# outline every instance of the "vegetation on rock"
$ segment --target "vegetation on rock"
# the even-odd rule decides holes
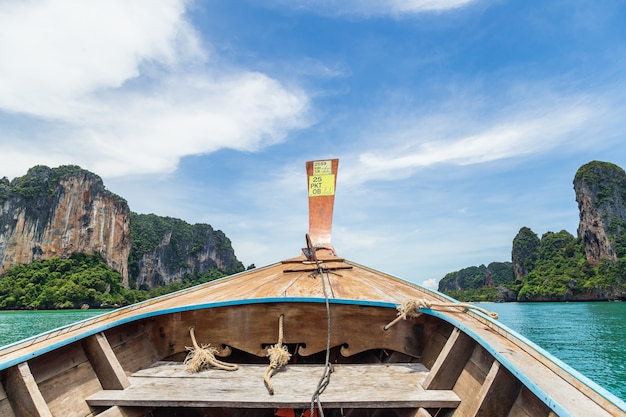
[[[107,190],[99,176],[74,165],[56,167],[34,166],[23,176],[10,181],[6,177],[0,178],[0,225],[3,231],[0,237],[0,252],[4,261],[0,277],[0,309],[23,309],[78,308],[85,305],[92,307],[127,304],[181,289],[242,271],[244,267],[236,257],[230,241],[222,231],[213,229],[209,224],[191,224],[179,219],[148,214],[138,214],[130,211],[125,200]],[[114,239],[106,238],[110,230],[102,225],[119,225]],[[21,219],[25,226],[17,228],[16,212],[25,213]],[[64,218],[65,222],[54,222],[55,216]],[[11,245],[25,250],[9,251]],[[110,221],[111,212],[116,217],[114,222]],[[23,229],[37,231],[29,235]],[[25,259],[30,259],[29,264],[20,264]],[[69,207],[68,200],[77,207]],[[98,241],[103,232],[106,237]]]
[[[138,293],[127,290],[122,286],[121,275],[107,266],[98,255],[74,254],[67,259],[53,258],[40,261],[36,261],[28,265],[17,265],[7,270],[0,282],[0,308],[7,309],[40,309],[63,308],[80,308],[84,305],[95,307],[126,304],[146,298]]]
[[[17,265],[7,270],[0,282],[0,309],[78,309],[87,306],[91,308],[114,307],[130,304],[217,279],[227,275],[218,270],[206,271],[194,277],[187,277],[181,282],[176,282],[150,290],[127,289],[123,287],[121,275],[106,265],[100,256],[74,253],[68,259],[52,258],[25,265]]]
[[[470,267],[454,272],[448,273],[439,283],[439,290],[453,297],[462,301],[494,301],[501,297],[506,297],[499,288],[514,282],[513,265],[509,262],[492,262],[487,266],[483,265]]]
[[[221,276],[233,274],[244,270],[243,264],[236,258],[230,241],[222,231],[213,229],[209,224],[190,224],[180,219],[149,214],[139,214],[131,212],[131,229],[132,245],[129,257],[129,268],[131,280],[131,289],[136,286],[141,267],[141,263],[145,256],[149,256],[158,252],[160,258],[172,274],[179,272],[183,274],[182,282],[196,282],[204,280],[213,271]],[[223,263],[220,267],[207,256],[205,263],[209,263],[211,267],[207,270],[195,264],[203,252],[207,254],[212,250]],[[140,287],[146,290],[149,286],[144,283],[140,283]]]
[[[584,225],[585,239],[575,237],[566,231],[544,233],[540,239],[529,227],[522,227],[513,240],[512,251],[513,279],[498,286],[489,285],[486,279],[488,267],[472,267],[448,274],[440,281],[439,290],[462,301],[561,301],[574,300],[581,301],[626,298],[626,174],[622,168],[610,163],[594,161],[582,166],[575,175],[574,184],[581,213],[580,233]],[[606,253],[615,253],[617,259],[601,258],[599,262],[589,258],[588,252],[594,254],[600,251],[597,247],[590,251],[585,245],[597,245],[604,237],[608,243]],[[588,219],[582,217],[583,209]],[[591,211],[596,214],[590,216]]]

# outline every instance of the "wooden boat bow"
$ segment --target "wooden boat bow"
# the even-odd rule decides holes
[[[334,369],[327,389],[318,396],[327,416],[376,417],[501,417],[595,417],[626,416],[625,404],[519,335],[474,308],[434,308],[454,301],[441,294],[337,256],[331,241],[332,218],[338,163],[337,159],[307,162],[310,221],[307,242],[300,256],[153,299],[18,342],[0,349],[0,415],[9,417],[42,416],[158,417],[172,415],[183,417],[273,417],[277,408],[306,409],[327,361]],[[192,374],[183,369],[188,346],[192,345],[189,328],[195,328],[196,345],[210,344],[222,362],[238,366],[236,371],[208,369]],[[286,348],[290,356],[287,364],[271,376],[275,394],[270,396],[263,382],[268,363],[268,348],[277,345]],[[418,312],[384,329],[397,315],[396,307],[407,299],[425,299]],[[280,319],[280,337],[276,327]]]

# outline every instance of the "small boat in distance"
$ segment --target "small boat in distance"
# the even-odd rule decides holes
[[[309,230],[299,256],[123,308],[9,345],[0,350],[0,415],[10,417],[40,416],[161,417],[346,416],[354,417],[556,417],[605,417],[626,416],[625,403],[495,320],[491,314],[475,306],[459,303],[441,294],[340,257],[331,242],[332,217],[339,160],[335,159],[306,162],[309,203]]]

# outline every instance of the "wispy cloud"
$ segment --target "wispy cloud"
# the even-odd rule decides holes
[[[166,1],[155,4],[150,1],[118,1],[94,2],[41,0],[30,2],[8,1],[0,5],[0,92],[0,114],[23,114],[22,119],[13,119],[10,133],[0,145],[0,154],[13,157],[3,162],[4,173],[19,175],[35,163],[51,165],[80,162],[83,167],[108,177],[130,174],[172,172],[182,156],[214,152],[220,149],[254,150],[282,141],[290,130],[308,125],[309,100],[305,92],[285,85],[267,75],[230,66],[211,54],[209,46],[204,43],[185,18],[186,1]],[[26,126],[42,121],[48,124],[46,132],[32,135]]]
[[[590,133],[608,128],[611,118],[615,118],[615,108],[607,112],[608,102],[606,98],[583,96],[556,96],[546,93],[530,100],[520,98],[521,102],[498,109],[495,105],[486,113],[483,108],[473,108],[469,104],[465,107],[422,116],[405,116],[403,121],[396,118],[380,123],[390,130],[370,133],[367,143],[385,143],[384,147],[374,145],[370,150],[361,152],[350,170],[344,174],[351,183],[362,183],[371,179],[390,180],[409,177],[418,169],[444,164],[463,166],[542,154],[559,148],[563,149],[590,145]]]
[[[442,12],[459,9],[480,1],[482,0],[288,0],[277,0],[276,2],[286,7],[304,9],[310,12],[334,16],[343,15],[369,17],[374,16],[392,16],[411,15],[428,12]]]

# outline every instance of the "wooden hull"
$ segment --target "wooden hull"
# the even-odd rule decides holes
[[[277,409],[308,409],[328,360],[333,368],[328,385],[319,398],[327,416],[507,416],[511,417],[560,416],[626,416],[624,403],[574,372],[548,354],[481,313],[458,308],[424,308],[420,316],[400,321],[385,331],[385,326],[396,318],[396,305],[407,299],[422,299],[434,303],[451,301],[440,294],[344,260],[331,257],[324,260],[322,269],[299,258],[251,271],[118,310],[8,346],[0,352],[0,415],[5,416],[223,416],[274,416]],[[182,364],[191,343],[190,328],[194,328],[198,342],[215,347],[219,360],[240,365],[237,371],[210,369],[195,373],[187,372]],[[279,332],[291,356],[290,363],[273,374],[274,395],[270,395],[262,379],[268,364],[267,349],[279,341]]]

